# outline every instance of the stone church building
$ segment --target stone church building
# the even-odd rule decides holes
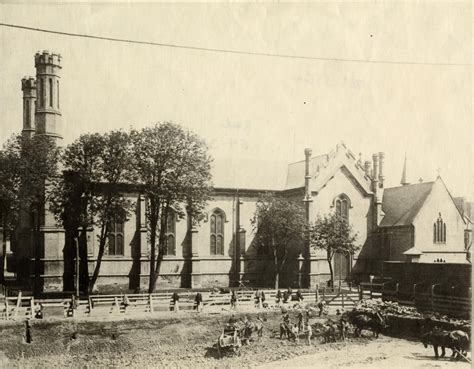
[[[466,261],[465,231],[466,223],[441,178],[429,183],[408,184],[405,179],[400,187],[385,188],[384,152],[374,153],[370,161],[363,161],[360,154],[358,158],[341,142],[331,152],[314,156],[311,149],[305,149],[301,161],[288,164],[286,186],[275,192],[304,206],[308,221],[314,221],[317,216],[335,212],[346,218],[358,235],[357,241],[362,247],[356,255],[336,255],[334,262],[335,279],[344,281],[367,279],[369,274],[377,274],[381,260],[392,260],[422,262],[451,262],[462,263]],[[157,288],[235,286],[241,282],[253,286],[271,286],[273,282],[273,263],[270,256],[259,253],[253,242],[254,234],[250,221],[254,214],[257,200],[266,189],[220,188],[216,187],[205,211],[205,219],[196,227],[191,227],[189,220],[172,218],[167,231],[168,247],[157,284]],[[127,221],[115,224],[102,264],[97,285],[102,292],[120,288],[124,290],[145,290],[148,284],[149,252],[145,219],[145,202],[142,194],[131,191],[127,194],[135,205],[135,210]],[[65,233],[57,225],[46,208],[41,226],[42,251],[36,254],[31,239],[31,226],[25,218],[16,233],[16,242],[12,246],[14,263],[12,267],[20,279],[33,285],[35,257],[40,254],[41,272],[40,278],[43,291],[72,290],[71,281],[74,270],[66,266],[72,263],[64,253]],[[23,103],[23,135],[50,135],[61,145],[60,77],[61,57],[46,51],[35,55],[36,76],[22,79]],[[326,283],[329,278],[329,270],[324,252],[298,248],[295,244],[293,253],[281,278],[281,287],[302,285],[307,287]],[[91,274],[96,259],[98,248],[95,228],[88,231],[87,263]]]

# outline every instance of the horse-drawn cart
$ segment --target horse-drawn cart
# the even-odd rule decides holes
[[[241,340],[239,336],[239,331],[236,327],[226,326],[223,331],[218,340],[217,345],[217,349],[219,357],[221,357],[227,354],[240,355],[240,349],[242,345]]]

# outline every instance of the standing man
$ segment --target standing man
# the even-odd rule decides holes
[[[305,330],[307,335],[307,339],[308,345],[311,345],[312,329],[311,325],[310,324],[308,319],[305,323]]]
[[[238,298],[237,299],[237,295],[235,291],[236,290],[232,290],[230,304],[231,302],[231,309],[236,310],[236,306]]]
[[[278,308],[279,307],[281,307],[282,298],[282,294],[280,290],[278,290],[276,296],[276,300]]]
[[[172,299],[174,308],[174,312],[177,313],[179,312],[179,296],[177,292],[174,292],[172,296]]]
[[[202,300],[202,295],[199,291],[196,295],[195,299],[197,312],[199,313],[202,312],[202,304],[203,298]]]
[[[300,332],[303,328],[303,322],[304,324],[303,319],[304,321],[303,317],[303,313],[302,310],[300,310],[298,316],[298,329]]]
[[[301,304],[303,300],[303,296],[300,290],[298,289],[296,293],[297,300],[299,304]]]

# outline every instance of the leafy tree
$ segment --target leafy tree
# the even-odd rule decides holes
[[[130,213],[132,204],[124,195],[124,190],[132,180],[131,173],[131,148],[129,135],[121,131],[114,131],[104,134],[88,134],[82,135],[65,149],[62,159],[64,174],[55,184],[55,190],[51,197],[51,209],[67,231],[69,238],[66,242],[72,260],[74,251],[74,237],[79,236],[79,243],[83,284],[88,286],[89,293],[91,293],[99,275],[102,260],[105,252],[112,223],[126,220]],[[96,264],[90,280],[88,280],[87,239],[87,231],[93,226],[97,227],[99,231],[97,236],[99,245]]]
[[[270,194],[265,194],[257,201],[255,214],[251,221],[253,229],[256,235],[255,238],[257,248],[263,249],[265,252],[270,250],[273,257],[275,276],[275,289],[279,289],[279,283],[280,275],[292,250],[299,250],[304,241],[305,231],[306,226],[304,208],[300,205],[293,201]]]
[[[146,217],[150,250],[150,264],[149,291],[154,292],[164,255],[166,251],[166,229],[169,215],[173,212],[179,217],[183,217],[186,212],[191,216],[192,222],[197,223],[201,218],[203,209],[210,194],[211,188],[210,158],[207,152],[207,146],[197,135],[173,123],[165,122],[137,131],[132,131],[134,167],[138,181],[146,198]]]
[[[352,254],[360,248],[355,242],[357,238],[357,234],[353,233],[352,228],[348,222],[342,217],[336,214],[329,214],[322,217],[318,217],[314,223],[310,224],[309,229],[309,234],[310,246],[317,249],[326,251],[326,258],[330,269],[331,285],[332,287],[334,284],[334,275],[332,261],[335,253]]]
[[[50,189],[49,182],[57,176],[57,165],[60,152],[53,139],[47,136],[35,136],[31,138],[20,136],[11,137],[4,145],[0,160],[0,201],[2,224],[4,231],[4,238],[11,238],[13,229],[19,225],[20,218],[32,219],[33,238],[35,254],[35,276],[40,274],[39,261],[41,257],[40,230],[41,224],[44,219],[45,199]]]
[[[0,281],[3,282],[4,278],[4,259],[6,255],[6,249],[7,239],[12,239],[13,229],[17,226],[19,210],[20,169],[20,149],[15,149],[16,142],[16,138],[11,138],[4,146],[4,150],[0,151],[0,224],[3,233],[0,257]]]

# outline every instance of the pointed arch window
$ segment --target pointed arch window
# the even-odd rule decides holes
[[[224,255],[224,230],[225,214],[221,210],[217,209],[212,212],[210,219],[210,255]]]
[[[443,220],[441,214],[442,213],[439,213],[439,217],[433,225],[433,242],[439,244],[445,244],[446,242],[446,224]]]
[[[39,89],[38,93],[40,102],[40,107],[44,107],[44,81],[41,77],[39,80]]]
[[[110,230],[108,238],[108,255],[123,256],[124,254],[124,222],[120,220],[116,219],[110,224]]]
[[[350,204],[350,200],[348,196],[344,194],[341,194],[335,198],[334,203],[336,214],[340,216],[344,219],[348,221],[349,219],[349,210],[351,206]]]
[[[49,106],[52,107],[53,107],[53,82],[51,78],[49,78]]]
[[[174,256],[176,255],[176,215],[174,211],[170,210],[167,221],[167,227],[165,237],[166,246],[165,251],[165,255],[169,255]]]
[[[30,115],[30,104],[28,100],[25,100],[24,102],[25,106],[26,121],[26,125],[29,129],[31,126]]]

